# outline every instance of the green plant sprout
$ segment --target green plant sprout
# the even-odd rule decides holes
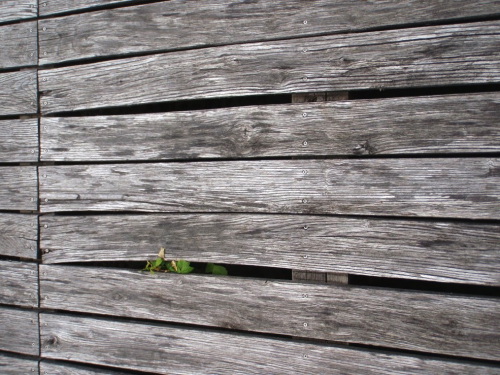
[[[152,275],[156,272],[172,272],[182,274],[187,274],[193,272],[194,268],[191,266],[189,261],[183,260],[167,260],[165,257],[165,249],[161,248],[157,258],[153,261],[148,261],[143,271],[149,271]],[[206,264],[205,272],[207,273],[217,275],[227,275],[228,273],[227,269],[223,266],[218,265],[211,263]]]

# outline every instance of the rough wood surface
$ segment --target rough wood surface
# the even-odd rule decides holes
[[[421,97],[288,105],[258,106],[155,114],[79,117],[45,117],[41,119],[41,160],[60,161],[145,160],[232,157],[254,157],[316,155],[438,154],[496,152],[500,151],[500,129],[497,124],[500,113],[500,95],[496,93]]]
[[[8,214],[0,213],[0,255],[1,255],[33,259],[37,259],[38,223],[37,215]]]
[[[142,0],[40,0],[40,16],[44,16],[82,10],[94,11],[96,7],[111,5],[109,4],[124,5],[128,5],[128,3],[140,3]]]
[[[4,307],[0,307],[0,350],[23,354],[34,355],[39,355],[39,335],[38,312],[34,311],[16,309]]]
[[[23,71],[19,71],[0,74],[0,115],[11,115],[34,114],[37,112],[37,78],[35,70],[25,70]]]
[[[111,211],[130,210],[156,212],[256,212],[414,216],[497,219],[499,214],[500,182],[500,160],[493,158],[458,158],[436,159],[420,159],[307,160],[249,161],[137,164],[54,166],[40,167],[40,199],[42,212],[65,211]]]
[[[488,16],[500,12],[500,6],[497,1],[448,0],[444,1],[427,0],[418,2],[395,0],[380,2],[361,1],[355,7],[350,0],[333,1],[323,0],[311,1],[291,0],[283,3],[264,0],[236,2],[232,0],[210,2],[172,0],[163,2],[80,14],[58,18],[39,20],[41,64],[104,56],[229,44],[285,38],[301,37],[329,33],[349,32],[404,24],[429,23],[461,18]],[[42,13],[46,13],[46,7],[41,7]]]
[[[28,263],[5,261],[0,261],[0,283],[1,287],[0,292],[0,303],[29,307],[38,307],[38,265],[35,263]]]
[[[32,119],[25,119],[21,120],[17,119],[0,121],[0,162],[37,162],[39,154],[38,135],[38,120],[34,118]]]
[[[40,364],[40,368],[42,375],[107,375],[130,375],[130,372],[126,372],[112,371],[108,369],[105,370],[97,369],[90,367],[73,365],[58,363],[53,363],[42,361]]]
[[[36,167],[26,166],[11,166],[7,167],[0,167],[0,210],[37,210],[37,196],[38,192],[37,185],[37,171]]]
[[[0,26],[0,37],[2,52],[0,55],[0,69],[7,68],[29,66],[38,64],[38,53],[37,30],[37,22],[25,22],[27,23],[22,23],[4,26]]]
[[[366,374],[389,374],[468,373],[472,374],[485,373],[498,373],[498,367],[488,367],[479,365],[438,360],[424,357],[418,357],[380,353],[373,351],[349,349],[310,343],[271,339],[245,335],[177,328],[164,325],[143,324],[58,315],[41,314],[42,342],[42,356],[46,358],[61,359],[112,366],[165,374],[333,374],[361,373]]]
[[[39,374],[38,361],[36,360],[21,358],[10,356],[0,353],[0,373],[8,375],[25,375],[30,374],[37,375]]]
[[[407,87],[500,82],[499,21],[453,25],[306,38],[275,42],[267,42],[183,51],[94,63],[40,71],[42,103],[42,112],[46,113],[73,110],[177,100],[314,91],[329,91],[399,87]]]
[[[16,20],[29,18],[33,18],[37,17],[37,10],[38,0],[2,0],[0,3],[0,22],[4,22]]]

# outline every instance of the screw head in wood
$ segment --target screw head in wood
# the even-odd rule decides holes
[[[302,117],[304,117],[304,118],[308,116],[308,115],[305,111],[303,114],[302,112]]]
[[[303,23],[305,25],[309,22],[306,20],[304,20]]]
[[[306,259],[308,258],[308,255],[304,255],[303,258]]]
[[[303,326],[306,327],[308,326],[308,323],[304,322],[306,323],[303,323]]]
[[[308,225],[304,225],[303,228],[305,230],[306,230],[310,227]]]
[[[303,141],[302,144],[304,147],[308,145],[308,142],[307,141]]]
[[[46,27],[43,27],[42,30],[45,31],[46,31]]]
[[[302,198],[302,203],[304,203],[304,204],[308,202],[308,200],[304,198],[303,200]]]

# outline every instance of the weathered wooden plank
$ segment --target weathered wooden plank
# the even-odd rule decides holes
[[[0,307],[0,330],[2,333],[0,336],[0,350],[31,355],[39,355],[39,335],[38,312],[34,311],[24,310],[2,307]]]
[[[181,276],[173,274],[151,275],[130,270],[60,266],[41,266],[40,296],[43,308],[122,316],[278,334],[362,344],[493,360],[500,359],[500,300],[493,298],[469,297],[368,288],[326,285],[229,277],[217,277],[198,275]]]
[[[37,183],[37,171],[36,167],[24,166],[10,166],[8,167],[0,167],[0,209],[5,210],[37,210]]]
[[[96,10],[92,8],[110,5],[111,4],[123,5],[127,5],[127,3],[141,3],[141,0],[40,0],[41,3],[40,8],[40,16],[44,16],[69,12],[76,11],[87,10],[91,11]]]
[[[44,263],[61,263],[105,261],[142,261],[153,259],[161,247],[167,248],[167,255],[173,259],[186,259],[192,261],[252,265],[261,265],[302,270],[347,273],[384,277],[392,277],[432,281],[492,285],[500,285],[499,266],[500,262],[498,249],[500,226],[463,223],[354,219],[310,216],[226,215],[187,215],[153,215],[50,217],[41,217],[41,246],[45,251],[43,258]]]
[[[0,255],[11,256],[32,259],[36,259],[38,251],[37,247],[38,235],[38,220],[36,215],[6,214],[1,212],[0,217]]]
[[[53,363],[42,361],[40,364],[40,370],[43,375],[47,374],[54,375],[130,375],[130,372],[112,371],[108,369],[104,370],[94,368],[86,366],[80,366],[71,364],[61,363]]]
[[[175,100],[315,91],[332,91],[358,89],[482,83],[500,82],[499,43],[499,21],[479,23],[439,26],[333,36],[314,37],[284,41],[255,43],[175,52],[40,71],[41,82],[42,106],[44,113]]]
[[[7,355],[0,353],[0,373],[4,374],[13,375],[23,375],[30,374],[37,375],[39,374],[38,361],[30,359],[21,358]]]
[[[41,314],[42,328],[42,356],[46,358],[63,359],[165,374],[300,374],[341,374],[352,373],[375,374],[420,374],[449,372],[477,374],[482,373],[498,373],[498,368],[462,362],[445,361],[424,357],[397,355],[364,350],[356,350],[316,344],[264,338],[248,335],[232,334],[172,327],[163,325],[129,323],[106,320],[58,315]]]
[[[25,70],[23,71],[19,71],[0,74],[0,115],[11,115],[36,114],[38,106],[37,101],[37,85],[36,70]]]
[[[34,263],[28,263],[5,261],[0,261],[0,285],[2,286],[0,290],[0,303],[5,304],[9,304],[28,307],[38,307],[38,265]]]
[[[40,198],[42,212],[63,211],[110,211],[131,210],[155,212],[253,212],[416,216],[497,219],[499,214],[500,178],[500,160],[493,158],[458,158],[436,159],[301,160],[176,163],[59,166],[40,167]]]
[[[41,119],[41,160],[59,161],[146,160],[233,157],[254,157],[316,155],[409,154],[438,154],[496,152],[500,151],[500,130],[496,122],[500,115],[500,95],[496,93],[478,94],[317,103],[230,108],[197,111],[115,116],[71,117],[45,117]],[[306,139],[307,147],[302,144]]]
[[[248,2],[237,2],[230,0],[211,2],[200,2],[180,0],[172,0],[163,2],[74,15],[60,18],[44,19],[39,22],[41,59],[41,64],[104,56],[198,47],[307,36],[330,33],[365,30],[371,28],[408,24],[436,22],[460,18],[489,16],[500,13],[498,2],[491,0],[486,1],[448,0],[439,2],[428,0],[418,2],[394,0],[377,3],[364,1],[354,6],[349,0],[335,1],[320,0],[307,2],[293,0],[282,3],[260,0]],[[42,7],[42,12],[46,13],[47,7]]]
[[[0,22],[4,22],[22,19],[33,18],[37,17],[37,10],[38,0],[2,0],[0,3]]]
[[[5,68],[28,66],[33,65],[37,65],[38,61],[37,22],[25,22],[27,23],[22,23],[4,26],[0,27],[0,39],[2,42],[2,52],[0,56],[0,69]]]
[[[0,162],[37,162],[39,154],[38,137],[38,120],[34,118],[32,119],[17,119],[0,121]]]

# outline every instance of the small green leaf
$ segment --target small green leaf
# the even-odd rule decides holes
[[[210,275],[213,271],[214,264],[212,263],[207,263],[205,270],[206,273],[210,273]]]
[[[186,274],[192,272],[194,269],[194,267],[190,266],[190,262],[188,261],[183,260],[179,260],[176,262],[177,268],[177,272],[182,274]]]
[[[228,273],[227,269],[223,266],[217,265],[212,263],[208,263],[206,267],[206,272],[209,273],[216,275],[228,275]]]
[[[163,261],[163,259],[159,257],[153,262],[152,267],[155,268],[160,267],[162,265]]]

